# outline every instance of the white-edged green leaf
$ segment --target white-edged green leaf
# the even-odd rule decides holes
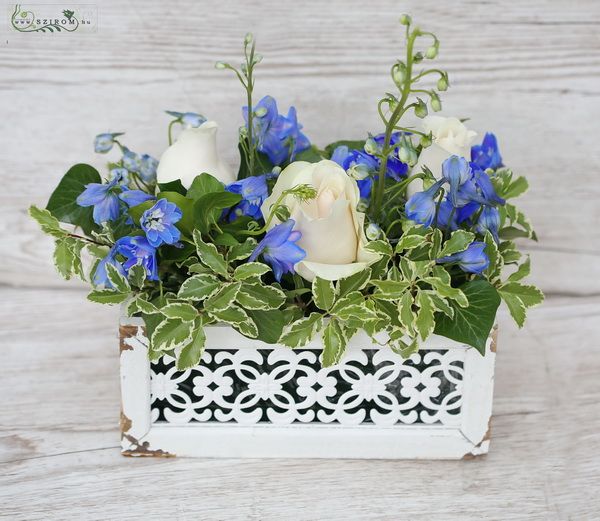
[[[488,280],[493,281],[500,276],[503,262],[502,258],[499,253],[497,244],[492,235],[489,231],[486,231],[484,239],[485,247],[485,252],[489,260],[489,265],[483,273]]]
[[[222,310],[209,312],[212,317],[221,322],[229,323],[231,325],[244,335],[250,338],[256,338],[258,335],[258,328],[254,322],[242,308],[232,305],[227,308]]]
[[[254,310],[266,310],[279,308],[286,301],[286,296],[284,292],[272,286],[267,285],[243,283],[236,297],[236,301],[244,308]]]
[[[136,264],[129,269],[128,274],[128,279],[130,284],[138,288],[142,288],[146,279],[146,269],[140,264]]]
[[[311,313],[308,317],[304,317],[292,323],[282,335],[279,340],[280,343],[289,347],[294,348],[301,347],[307,344],[322,327],[323,321],[323,316],[319,313]]]
[[[438,257],[445,257],[465,250],[473,241],[476,237],[473,233],[462,230],[457,230],[451,234],[450,238],[444,243],[441,251]]]
[[[209,311],[212,312],[223,310],[232,305],[236,298],[241,287],[241,283],[237,282],[235,283],[227,283],[220,286],[220,288],[204,301],[204,308]]]
[[[68,238],[55,240],[55,248],[53,258],[55,266],[60,275],[67,280],[71,278],[74,256],[69,244]]]
[[[518,282],[509,282],[502,285],[498,290],[502,294],[510,294],[519,298],[526,307],[531,307],[542,303],[544,299],[543,293],[536,287],[532,285],[525,285]]]
[[[435,310],[443,313],[450,318],[454,318],[454,308],[450,305],[446,299],[441,297],[439,294],[434,291],[429,291],[427,292],[432,302]]]
[[[451,299],[456,301],[459,306],[464,307],[468,306],[468,301],[465,295],[459,288],[455,288],[447,284],[443,281],[435,277],[427,277],[422,280],[427,283],[431,284],[435,291],[442,297]]]
[[[340,279],[338,282],[338,286],[339,294],[342,297],[347,294],[355,291],[359,291],[365,288],[371,277],[371,271],[370,267],[360,271],[348,277]]]
[[[201,358],[204,351],[206,336],[202,325],[200,321],[198,321],[192,334],[192,340],[187,345],[183,346],[177,357],[177,370],[181,371],[187,369],[194,367],[199,364]]]
[[[334,313],[336,317],[343,321],[353,320],[357,321],[356,324],[360,325],[361,322],[367,321],[378,320],[379,318],[376,312],[369,308],[364,304],[353,304],[341,307]]]
[[[390,257],[393,253],[393,249],[389,242],[385,240],[380,239],[378,240],[372,241],[366,244],[365,249],[372,252],[383,255]]]
[[[365,302],[365,298],[360,291],[353,291],[338,299],[335,304],[330,311],[331,314],[335,314],[341,309],[348,306],[353,305],[363,305]]]
[[[131,304],[130,309],[135,309],[134,313],[136,312],[140,312],[148,315],[160,313],[160,311],[151,303],[139,296],[138,296],[132,300]]]
[[[151,336],[151,343],[153,351],[167,351],[180,348],[188,344],[192,339],[192,335],[194,328],[194,322],[190,321],[186,321],[176,318],[167,318],[158,324]]]
[[[371,284],[376,287],[376,291],[372,294],[373,298],[390,301],[396,301],[400,299],[406,290],[410,287],[410,283],[407,281],[383,280],[372,280]]]
[[[324,367],[330,367],[336,364],[341,360],[346,348],[346,340],[340,325],[336,319],[331,319],[323,331],[323,342],[322,365]]]
[[[127,292],[121,292],[109,290],[94,290],[88,294],[87,299],[93,302],[104,304],[119,304],[123,302],[131,295]]]
[[[113,265],[108,262],[105,267],[108,279],[114,289],[120,292],[130,292],[130,287],[128,282],[124,275]]]
[[[335,287],[332,281],[327,280],[316,277],[315,278],[312,283],[312,290],[314,301],[317,307],[323,310],[329,310],[333,305],[336,295]]]
[[[256,240],[252,238],[248,238],[244,243],[241,243],[230,248],[227,254],[227,259],[230,263],[237,260],[243,260],[249,257],[257,246]]]
[[[409,331],[413,331],[416,315],[413,310],[414,300],[411,292],[407,291],[402,296],[400,300],[398,305],[399,315],[400,321],[405,328]]]
[[[227,264],[224,257],[217,249],[215,245],[211,243],[205,243],[202,239],[201,234],[198,230],[194,230],[193,235],[197,253],[199,258],[202,263],[213,270],[213,272],[226,277],[228,275]]]
[[[514,295],[510,293],[502,293],[502,291],[499,291],[500,296],[505,303],[513,319],[519,328],[522,328],[525,322],[526,316],[526,308],[521,299]]]
[[[507,281],[516,282],[521,280],[529,275],[531,269],[530,262],[530,258],[528,255],[524,262],[520,264],[516,271],[508,276]]]
[[[65,230],[61,229],[59,221],[46,209],[41,209],[33,205],[29,209],[29,214],[39,225],[43,232],[57,238],[63,237],[68,234]]]
[[[191,277],[184,281],[177,295],[178,298],[187,300],[200,301],[205,299],[223,285],[215,275],[203,274],[199,274]]]
[[[396,245],[395,252],[399,253],[405,250],[410,250],[418,247],[424,244],[426,240],[425,236],[418,234],[404,234],[400,239]]]
[[[425,341],[433,332],[435,326],[434,311],[434,306],[432,301],[428,294],[422,291],[417,294],[416,302],[419,308],[415,322],[415,329],[417,330],[422,341]]]
[[[164,307],[160,308],[160,312],[164,315],[169,318],[176,318],[180,319],[184,321],[191,321],[195,320],[198,316],[198,311],[191,304],[187,303],[181,303],[177,302],[175,303],[171,303]]]
[[[443,241],[443,235],[440,229],[435,229],[432,234],[431,239],[431,247],[429,251],[429,259],[434,260],[438,258],[441,250],[441,246]]]
[[[250,278],[260,278],[264,274],[270,271],[270,267],[264,263],[256,262],[251,262],[239,265],[235,270],[233,276],[235,280],[239,281],[243,281]]]

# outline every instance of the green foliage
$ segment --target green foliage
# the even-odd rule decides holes
[[[516,278],[510,279],[505,283],[498,287],[498,293],[507,306],[512,317],[519,328],[523,327],[527,308],[543,303],[544,298],[543,294],[536,286],[522,284],[515,281],[520,279],[529,268],[528,259],[524,265],[523,273],[516,272]]]
[[[61,180],[49,199],[46,209],[61,222],[72,224],[81,228],[87,234],[98,230],[98,225],[94,223],[92,215],[93,211],[93,207],[81,207],[76,202],[77,197],[85,190],[85,185],[92,183],[100,183],[101,179],[100,175],[95,168],[86,164],[77,164],[70,168]]]
[[[331,281],[315,277],[312,283],[312,291],[315,304],[321,309],[327,311],[332,307],[336,297],[336,290],[335,285]]]
[[[472,346],[478,350],[481,354],[485,354],[486,341],[494,324],[497,309],[500,303],[500,297],[494,287],[485,280],[474,280],[463,284],[460,288],[468,300],[468,306],[460,307],[451,301],[450,305],[454,308],[454,315],[452,319],[443,314],[439,314],[436,318],[435,333]]]
[[[343,331],[339,323],[336,319],[331,319],[324,329],[322,337],[323,339],[323,346],[322,363],[323,367],[329,367],[338,363],[340,360],[345,350],[346,342]]]

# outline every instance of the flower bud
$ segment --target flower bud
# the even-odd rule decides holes
[[[370,223],[367,227],[365,231],[366,235],[369,240],[376,240],[381,236],[382,232],[381,228],[376,224],[374,223]]]
[[[438,55],[439,49],[439,43],[436,41],[432,46],[428,48],[424,56],[428,59],[434,59]]]
[[[403,25],[407,26],[411,24],[412,23],[412,19],[410,15],[406,14],[402,14],[400,18],[400,23]]]
[[[379,152],[378,147],[376,143],[373,138],[368,138],[365,143],[364,148],[364,149],[366,153],[371,155],[375,155]]]
[[[259,63],[263,60],[263,56],[262,55],[257,53],[257,54],[254,55],[254,64],[258,64]]]
[[[396,85],[400,86],[404,83],[406,76],[406,68],[404,64],[400,62],[395,64],[392,70],[392,79]]]
[[[358,180],[362,180],[366,179],[369,175],[369,171],[366,165],[359,164],[355,164],[348,169],[347,174],[354,179]]]
[[[425,103],[422,99],[418,98],[417,97],[418,103],[414,110],[416,116],[420,118],[424,118],[427,116],[428,112],[427,107]]]
[[[365,213],[368,209],[369,205],[369,200],[364,198],[361,198],[357,204],[357,211]]]
[[[414,64],[415,63],[420,63],[422,60],[423,62],[424,57],[423,53],[419,51],[413,57]]]
[[[227,64],[223,62],[219,61],[215,63],[215,68],[218,69],[225,69],[227,66]]]
[[[290,217],[290,211],[288,207],[284,205],[280,206],[278,206],[275,211],[275,217],[281,221],[283,222],[288,220]]]
[[[433,111],[438,112],[440,111],[442,107],[441,105],[441,101],[439,97],[436,93],[432,91],[431,101],[430,103],[433,110]]]
[[[252,42],[254,38],[252,32],[251,34],[250,32],[246,34],[244,40],[244,45],[248,45]]]
[[[429,134],[421,137],[420,143],[423,148],[425,148],[429,147],[432,143],[432,136],[430,132]]]
[[[441,76],[437,83],[437,89],[440,91],[446,91],[448,87],[448,80],[446,75],[442,76]]]

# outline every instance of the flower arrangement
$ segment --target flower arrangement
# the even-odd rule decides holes
[[[515,238],[537,239],[526,216],[508,201],[527,191],[528,183],[504,166],[495,135],[488,132],[480,142],[461,120],[427,114],[441,110],[440,93],[450,86],[447,72],[422,66],[438,55],[438,37],[415,26],[406,14],[400,20],[406,34],[406,55],[390,67],[394,89],[378,102],[382,130],[363,139],[336,141],[320,149],[302,131],[294,106],[284,116],[271,96],[255,101],[255,70],[262,59],[250,34],[244,40],[244,61],[239,68],[219,61],[215,67],[234,73],[247,95],[239,137],[240,166],[236,176],[219,157],[216,146],[217,124],[196,113],[169,111],[168,146],[160,160],[131,151],[122,142],[122,133],[106,133],[96,136],[94,150],[102,155],[117,149],[120,159],[110,163],[104,180],[94,167],[81,163],[70,168],[58,185],[44,210],[32,205],[29,213],[56,242],[54,261],[63,278],[77,276],[93,285],[89,300],[105,304],[123,304],[128,316],[142,316],[150,342],[149,359],[157,359],[166,353],[176,357],[180,370],[199,364],[205,341],[205,327],[217,323],[229,324],[245,336],[294,348],[306,345],[313,337],[322,337],[324,367],[338,363],[350,338],[360,329],[401,355],[408,358],[433,332],[472,346],[482,353],[502,299],[519,327],[524,324],[526,309],[544,300],[540,290],[521,281],[530,273],[530,261],[517,250]],[[423,120],[418,129],[403,122],[410,113]]]

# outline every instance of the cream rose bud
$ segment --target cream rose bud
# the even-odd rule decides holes
[[[367,240],[364,230],[365,214],[357,211],[359,191],[356,181],[352,178],[335,162],[328,160],[323,160],[317,163],[298,161],[291,164],[281,172],[271,194],[264,202],[261,209],[264,216],[268,216],[272,205],[277,201],[284,191],[305,183],[315,188],[318,195],[313,199],[302,202],[290,194],[281,201],[290,209],[290,216],[296,223],[294,229],[300,231],[302,236],[297,243],[306,253],[306,257],[295,265],[295,271],[307,280],[312,281],[316,276],[329,280],[336,280],[347,277],[362,270],[379,259],[379,255],[365,250]],[[279,222],[274,217],[270,226],[275,226]]]
[[[235,175],[219,157],[216,146],[216,134],[218,127],[217,123],[213,121],[207,121],[198,127],[185,129],[180,133],[175,143],[167,148],[160,159],[157,171],[157,183],[165,183],[180,180],[185,188],[189,188],[194,178],[202,173],[206,172],[226,184],[235,182]]]
[[[423,132],[432,134],[432,144],[423,150],[416,165],[413,169],[413,173],[422,172],[423,166],[427,166],[438,181],[442,176],[442,162],[453,154],[470,160],[471,145],[476,135],[474,131],[470,130],[458,119],[454,117],[429,116],[423,119]],[[409,197],[415,193],[423,190],[422,180],[418,179],[408,185],[407,193]]]

